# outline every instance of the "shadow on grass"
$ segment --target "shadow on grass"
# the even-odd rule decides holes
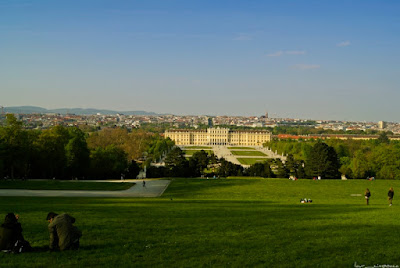
[[[212,190],[214,191],[225,188],[232,187],[252,186],[252,185],[261,183],[263,179],[261,177],[259,180],[255,179],[248,180],[244,179],[230,179],[222,178],[224,179],[188,178],[171,178],[172,182],[162,196],[167,198],[171,197],[175,197],[184,198],[193,196],[199,193],[203,193],[208,190]]]
[[[107,244],[102,244],[104,245],[82,245],[76,250],[68,250],[68,252],[84,251],[97,250],[102,250],[111,246]],[[40,253],[49,252],[49,253],[54,252],[60,252],[59,250],[51,251],[50,251],[49,246],[41,246],[37,247],[33,247],[33,251],[28,253]]]

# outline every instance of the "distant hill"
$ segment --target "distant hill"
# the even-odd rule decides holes
[[[108,110],[88,108],[89,109],[75,108],[67,108],[51,109],[47,109],[39,107],[31,106],[17,106],[13,107],[4,107],[4,113],[27,114],[31,114],[38,113],[43,114],[50,113],[65,114],[88,115],[94,115],[98,113],[105,115],[113,115],[117,114],[132,115],[156,115],[158,114],[153,112],[139,111],[120,111]]]

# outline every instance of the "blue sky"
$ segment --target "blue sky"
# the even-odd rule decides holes
[[[203,115],[260,115],[266,112],[275,117],[372,121],[380,120],[400,122],[400,52],[400,1],[232,1],[151,1],[88,0],[76,1],[34,1],[0,0],[0,106],[32,105],[47,108],[99,108],[119,110],[143,110],[163,113]]]

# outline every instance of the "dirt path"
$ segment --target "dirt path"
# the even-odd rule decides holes
[[[107,181],[111,183],[129,182],[136,183],[134,186],[129,189],[120,191],[101,191],[79,190],[38,190],[4,189],[0,189],[0,196],[27,196],[50,197],[58,196],[63,197],[157,197],[161,196],[168,186],[171,180],[156,180],[146,179],[144,180],[146,183],[144,188],[141,180]]]

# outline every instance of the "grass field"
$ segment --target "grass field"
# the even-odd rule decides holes
[[[251,165],[257,163],[262,163],[266,161],[268,159],[264,158],[237,158],[237,159],[241,164],[246,165]]]
[[[35,247],[36,252],[16,255],[0,253],[0,266],[25,267],[63,266],[94,267],[241,267],[354,267],[355,261],[359,265],[370,265],[379,264],[400,265],[398,247],[400,240],[400,200],[396,194],[392,208],[387,205],[387,192],[390,186],[400,190],[400,181],[328,181],[246,178],[230,178],[216,180],[194,179],[175,179],[162,197],[137,199],[115,198],[54,198],[0,197],[0,211],[2,216],[11,211],[19,213],[25,237]],[[47,252],[48,237],[46,215],[49,211],[68,212],[77,219],[76,225],[82,230],[81,249],[77,251]],[[372,194],[369,207],[365,205],[364,197],[351,194],[362,194],[367,186]],[[300,204],[300,198],[312,198],[313,204]]]
[[[212,149],[212,147],[206,146],[186,146],[183,148],[188,149],[190,150],[191,149]]]
[[[247,147],[228,147],[228,149],[233,150],[237,149],[244,150],[255,150],[255,148]]]
[[[200,152],[200,150],[184,150],[184,153],[187,155],[192,155],[197,152]],[[203,150],[210,155],[214,152],[211,150]]]
[[[126,183],[96,182],[90,182],[68,181],[14,181],[6,181],[2,180],[4,181],[0,181],[0,189],[17,189],[40,190],[93,190],[108,191],[125,190],[130,188],[135,184],[131,183]]]
[[[230,152],[234,155],[241,156],[265,156],[267,155],[262,152],[258,151],[235,151],[233,150]]]

